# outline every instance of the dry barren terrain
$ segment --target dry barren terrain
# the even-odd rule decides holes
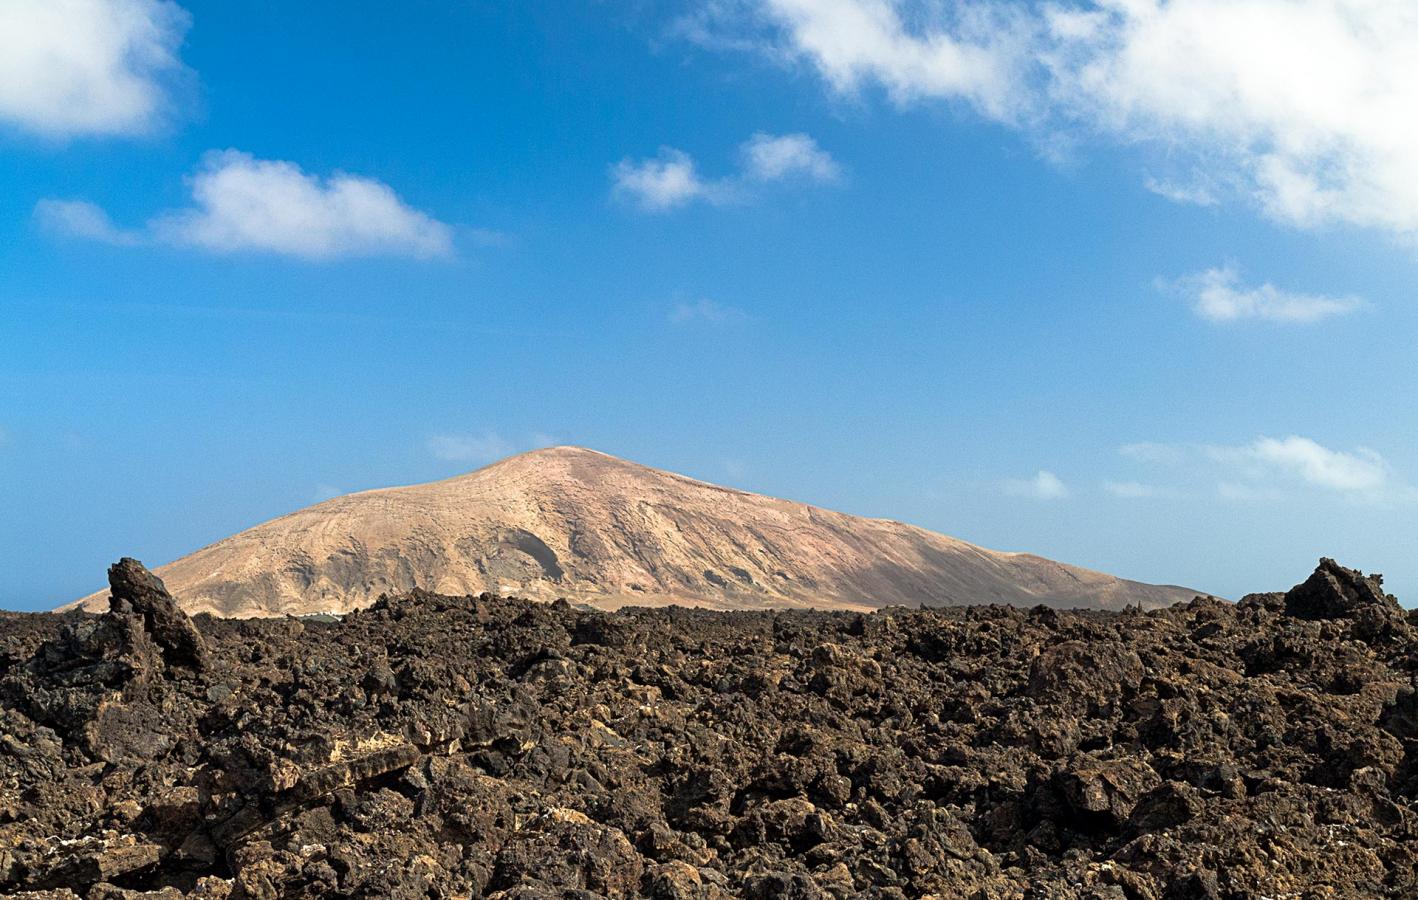
[[[1118,613],[986,606],[934,610],[717,612],[678,608],[603,613],[560,603],[420,593],[384,601],[337,621],[188,619],[143,568],[128,560],[113,569],[113,609],[103,615],[10,615],[0,620],[0,890],[50,898],[500,897],[817,898],[1202,898],[1418,896],[1418,640],[1409,617],[1374,579],[1328,562],[1290,592]]]
[[[1130,604],[1152,607],[1191,599],[1197,593],[1185,588],[1144,584],[1026,554],[994,551],[898,522],[857,517],[714,485],[578,448],[558,447],[516,456],[475,472],[441,482],[345,495],[252,528],[157,569],[188,612],[240,617],[339,612],[371,605],[380,595],[420,589],[447,594],[503,593],[541,600],[563,598],[600,607],[674,604],[738,610],[781,606],[865,610],[891,605],[994,603],[1119,609]],[[107,593],[101,591],[82,601],[92,610],[106,609]]]

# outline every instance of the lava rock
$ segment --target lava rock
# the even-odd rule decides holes
[[[497,856],[491,887],[509,889],[524,884],[543,886],[559,891],[588,890],[610,897],[634,896],[638,891],[643,871],[642,859],[621,831],[595,822],[583,814],[570,809],[554,808],[539,816],[509,839]]]
[[[115,566],[113,607],[102,615],[0,615],[0,893],[51,898],[458,897],[962,897],[1233,898],[1259,896],[1418,896],[1418,650],[1412,628],[1374,580],[1324,561],[1300,588],[1229,604],[1209,598],[1162,610],[1111,613],[983,607],[883,611],[872,614],[631,608],[610,614],[502,597],[450,598],[417,591],[332,621],[186,619],[136,562]]]
[[[137,560],[125,557],[109,568],[110,610],[117,615],[135,613],[143,618],[145,630],[152,635],[169,665],[184,666],[200,671],[207,667],[207,649],[203,637],[168,592],[162,581],[150,572]]]
[[[1075,823],[1085,830],[1094,829],[1118,830],[1131,816],[1139,798],[1160,781],[1158,774],[1144,762],[1131,758],[1108,760],[1080,758],[1071,761],[1055,773],[1054,784],[1075,817]]]
[[[1291,589],[1285,596],[1284,605],[1286,614],[1299,618],[1315,620],[1352,618],[1366,610],[1378,610],[1397,618],[1404,616],[1402,609],[1393,597],[1382,592],[1382,575],[1365,576],[1362,572],[1341,566],[1332,559],[1323,558],[1314,573],[1304,582]]]
[[[1088,642],[1079,640],[1070,640],[1047,647],[1040,652],[1031,665],[1028,682],[1029,695],[1042,700],[1058,702],[1071,706],[1081,705],[1097,707],[1118,701],[1126,693],[1137,686],[1144,675],[1144,667],[1135,650],[1115,641]]]

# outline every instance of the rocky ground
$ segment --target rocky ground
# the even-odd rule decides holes
[[[405,596],[334,621],[187,619],[142,566],[127,560],[112,569],[113,610],[102,616],[5,615],[0,621],[0,890],[32,897],[843,897],[1181,898],[1418,896],[1418,693],[1418,631],[1377,580],[1327,562],[1289,594],[1256,594],[1235,605],[1207,599],[1151,612],[1077,613],[995,607],[843,613],[718,613],[677,609],[602,613],[495,597]]]

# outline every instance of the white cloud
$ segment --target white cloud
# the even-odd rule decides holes
[[[716,183],[703,181],[697,173],[695,162],[688,154],[673,148],[662,148],[658,157],[639,161],[623,160],[613,168],[613,179],[616,192],[633,200],[643,209],[658,212],[670,210],[696,200],[719,202],[726,198],[723,188]]]
[[[820,148],[814,139],[803,133],[776,136],[759,132],[753,135],[742,147],[746,162],[746,174],[751,178],[762,181],[774,181],[796,176],[803,176],[819,182],[837,181],[841,175],[840,168],[830,154]]]
[[[1337,297],[1284,291],[1267,282],[1255,287],[1241,286],[1238,270],[1231,266],[1207,270],[1179,281],[1175,286],[1191,300],[1197,315],[1214,322],[1232,322],[1240,320],[1255,319],[1286,323],[1309,323],[1354,312],[1364,305],[1361,299],[1351,296]]]
[[[1219,179],[1254,197],[1264,211],[1280,221],[1303,226],[1343,222],[1409,234],[1418,231],[1418,123],[1408,111],[1418,107],[1418,81],[1412,63],[1418,56],[1418,6],[1407,0],[1111,0],[1107,2],[1074,2],[1063,8],[1087,23],[1073,35],[1050,28],[1043,58],[1050,70],[1049,97],[1066,114],[1125,140],[1150,142],[1206,166]]]
[[[926,98],[964,100],[991,118],[1006,121],[1017,119],[1024,99],[1017,83],[1017,73],[1028,50],[1027,32],[1020,33],[1019,24],[1029,24],[1005,5],[970,2],[922,3],[905,10],[891,0],[763,0],[761,9],[789,38],[783,50],[809,60],[836,91],[852,92],[869,80],[882,85],[899,104]]]
[[[37,203],[34,213],[36,220],[42,228],[55,233],[118,245],[132,245],[141,242],[141,236],[117,227],[103,209],[87,201],[44,199]]]
[[[1219,202],[1214,186],[1206,184],[1204,179],[1189,181],[1157,178],[1152,176],[1147,176],[1144,181],[1144,189],[1177,203],[1205,207],[1217,206]]]
[[[185,73],[177,54],[191,19],[181,7],[166,0],[3,0],[0,4],[0,121],[52,139],[86,135],[131,135],[149,132],[160,122],[167,108],[167,83]]]
[[[1247,444],[1235,445],[1199,444],[1171,445],[1131,445],[1160,449],[1142,454],[1134,454],[1134,458],[1179,469],[1190,469],[1199,477],[1216,478],[1218,494],[1227,499],[1252,500],[1281,498],[1285,486],[1313,488],[1354,499],[1374,501],[1416,497],[1414,490],[1395,477],[1387,461],[1376,451],[1362,446],[1346,452],[1329,448],[1310,438],[1292,435],[1280,438],[1263,436]]]
[[[720,205],[743,202],[750,198],[750,183],[768,183],[799,177],[818,182],[831,182],[840,178],[840,166],[810,136],[802,133],[779,136],[759,132],[739,147],[744,163],[742,172],[720,178],[704,178],[699,174],[696,162],[688,153],[671,147],[663,147],[656,158],[638,160],[626,159],[613,166],[611,174],[615,193],[632,201],[645,211],[663,212],[699,201]]]
[[[305,173],[293,162],[259,160],[248,154],[230,150],[208,154],[201,168],[190,180],[195,207],[168,214],[153,222],[154,232],[165,240],[223,252],[255,250],[319,259],[356,255],[391,254],[424,258],[448,255],[452,249],[451,228],[406,205],[386,183],[339,172],[325,179]]]
[[[1418,5],[1409,0],[1058,0],[1048,3],[985,3],[978,0],[755,0],[711,4],[685,32],[712,44],[766,48],[777,58],[805,60],[839,93],[856,92],[865,82],[881,85],[897,103],[959,100],[988,118],[1024,127],[1043,147],[1099,138],[1142,149],[1151,161],[1186,174],[1149,177],[1153,190],[1187,203],[1245,199],[1276,220],[1303,228],[1341,222],[1418,238],[1418,67]],[[738,29],[740,37],[715,41],[713,29]]]
[[[1255,468],[1309,485],[1340,492],[1369,493],[1381,490],[1388,484],[1390,474],[1388,465],[1377,452],[1362,447],[1352,452],[1337,451],[1325,447],[1309,438],[1291,436],[1283,438],[1261,438],[1243,447],[1209,447],[1208,452],[1219,461]]]
[[[485,431],[477,434],[442,434],[431,437],[428,442],[428,449],[436,458],[447,461],[483,463],[491,462],[513,454],[516,450],[516,446],[495,432]]]
[[[1007,495],[1043,501],[1057,500],[1067,498],[1070,494],[1069,489],[1060,478],[1053,473],[1046,470],[1040,470],[1034,477],[1027,479],[1012,479],[1004,482],[1003,489]]]
[[[668,316],[672,322],[679,324],[700,322],[716,325],[727,324],[744,320],[747,316],[741,309],[719,303],[707,298],[695,301],[678,303]]]
[[[100,208],[82,201],[42,200],[35,211],[42,223],[78,236],[124,244],[150,240],[171,245],[196,247],[220,253],[269,252],[318,261],[351,256],[390,255],[426,258],[450,255],[453,247],[451,227],[405,204],[388,185],[372,179],[341,173],[322,179],[289,162],[259,160],[248,154],[232,150],[208,153],[200,169],[189,179],[194,203],[191,208],[167,212],[151,220],[142,232],[118,230]]]

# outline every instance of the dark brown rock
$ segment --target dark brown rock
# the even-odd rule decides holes
[[[1298,618],[1315,620],[1352,618],[1368,610],[1376,610],[1398,618],[1403,617],[1403,611],[1394,598],[1382,591],[1382,576],[1377,574],[1368,576],[1359,571],[1341,566],[1331,559],[1323,557],[1314,573],[1304,582],[1291,589],[1285,596],[1285,613]]]
[[[573,810],[557,808],[542,814],[513,836],[502,848],[497,858],[491,887],[509,889],[522,885],[543,885],[564,895],[568,891],[585,890],[609,897],[629,897],[638,894],[644,863],[624,834],[617,829],[600,824]]]
[[[1028,688],[1031,695],[1042,700],[1062,701],[1071,705],[1091,705],[1096,707],[1117,701],[1137,687],[1144,674],[1143,666],[1135,650],[1115,642],[1090,642],[1071,640],[1047,647],[1034,659],[1029,675]]]
[[[145,843],[115,843],[111,845],[81,850],[65,858],[35,882],[35,886],[82,888],[152,868],[160,861],[161,847]]]
[[[1079,824],[1086,828],[1117,830],[1131,816],[1139,798],[1161,780],[1154,770],[1144,762],[1131,758],[1108,760],[1078,758],[1070,761],[1055,774],[1054,783]]]
[[[104,616],[0,616],[0,894],[45,890],[50,897],[216,897],[966,897],[1233,898],[1259,896],[1417,896],[1418,651],[1411,628],[1372,580],[1328,564],[1295,592],[1121,614],[984,607],[856,613],[629,610],[608,614],[497,597],[453,598],[417,592],[335,620],[189,621],[169,616],[160,585],[126,562],[117,567],[117,602]]]
[[[131,613],[141,616],[145,628],[152,636],[169,665],[186,666],[199,671],[205,668],[207,652],[204,640],[189,618],[178,606],[161,581],[135,559],[125,557],[109,568],[110,610],[119,616]]]

